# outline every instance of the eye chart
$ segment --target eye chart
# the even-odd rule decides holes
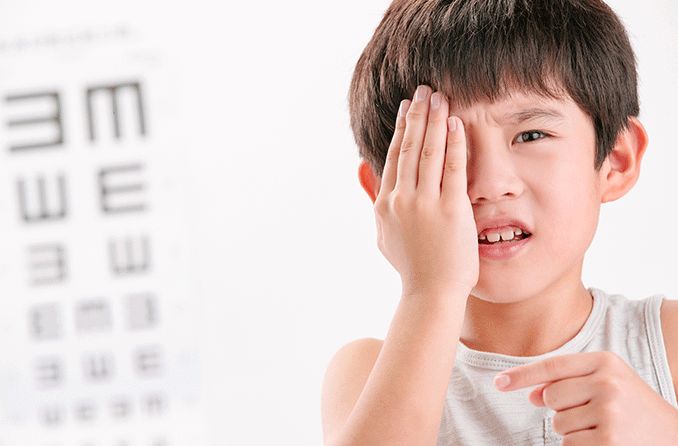
[[[0,44],[0,332],[0,446],[163,446],[207,444],[200,390],[200,363],[196,347],[197,309],[192,286],[184,220],[187,192],[183,176],[188,139],[183,133],[180,68],[132,26],[116,25],[2,37]]]

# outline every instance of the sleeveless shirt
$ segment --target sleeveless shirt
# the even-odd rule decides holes
[[[493,384],[493,377],[501,371],[516,366],[540,361],[549,357],[579,352],[604,351],[614,352],[629,364],[646,383],[674,407],[678,409],[678,405],[666,354],[660,320],[660,307],[664,296],[654,295],[641,300],[630,299],[618,294],[607,294],[600,289],[589,287],[589,291],[593,298],[593,307],[584,325],[574,337],[557,349],[537,356],[516,356],[473,350],[458,341],[456,359],[447,391],[438,438],[437,446],[520,445],[560,445],[563,437],[552,429],[552,419],[556,412],[550,408],[533,406],[527,397],[536,386],[505,392],[498,391]]]

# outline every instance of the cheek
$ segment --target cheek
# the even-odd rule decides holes
[[[546,248],[549,254],[554,256],[569,253],[573,255],[582,255],[591,242],[598,221],[599,207],[593,177],[582,175],[583,167],[579,166],[581,170],[576,169],[577,164],[561,164],[566,167],[551,170],[550,175],[539,179],[537,197],[539,202],[537,220],[547,240]]]

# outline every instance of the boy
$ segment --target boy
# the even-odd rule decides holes
[[[596,230],[600,205],[624,196],[637,181],[648,138],[639,119],[635,57],[625,30],[615,13],[600,0],[395,0],[357,63],[349,94],[351,124],[362,158],[359,181],[375,205],[379,249],[402,276],[402,297],[385,340],[359,339],[341,348],[330,361],[323,385],[322,417],[326,445],[414,445],[543,444],[585,445],[678,444],[678,302],[655,296],[637,301],[582,285],[582,260]],[[498,373],[508,376],[510,383],[502,389]]]

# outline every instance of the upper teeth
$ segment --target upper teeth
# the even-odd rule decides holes
[[[479,240],[486,240],[493,243],[497,242],[501,239],[505,241],[511,240],[516,236],[523,234],[523,231],[519,228],[514,230],[510,230],[510,229],[500,233],[494,232],[489,232],[485,234],[479,236]]]

